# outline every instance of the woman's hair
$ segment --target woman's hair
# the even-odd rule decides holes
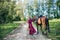
[[[30,18],[32,17],[28,16],[29,19],[32,19]]]

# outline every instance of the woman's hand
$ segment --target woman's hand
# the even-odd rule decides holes
[[[28,26],[27,31],[29,31],[30,30]]]

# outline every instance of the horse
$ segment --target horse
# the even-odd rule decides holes
[[[38,25],[40,25],[40,28],[43,34],[45,34],[43,33],[47,34],[47,30],[50,34],[49,22],[49,19],[44,16],[40,15],[40,17],[39,15],[37,19],[35,15],[33,19],[34,19],[35,22],[36,20],[37,31],[37,35],[39,32],[38,27],[39,29]],[[42,28],[44,28],[44,32],[43,29]]]

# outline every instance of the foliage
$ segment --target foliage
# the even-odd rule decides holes
[[[8,1],[1,1],[0,4],[0,24],[3,23],[9,22],[13,22],[14,18],[14,16],[17,18],[15,15],[16,15],[16,11],[14,10],[15,6],[15,2],[13,1],[14,2]],[[17,20],[19,20],[18,18]]]
[[[19,15],[17,17],[16,15],[13,21],[19,21],[20,20],[21,22],[21,19]]]
[[[26,8],[28,8],[28,12],[30,16],[34,16],[33,15],[34,9],[35,6],[35,11],[38,13],[35,15],[44,14],[44,10],[45,11],[49,14],[46,14],[49,16],[47,17],[52,19],[53,17],[52,18],[50,17],[51,15],[52,13],[55,19],[56,18],[60,18],[59,12],[58,14],[59,9],[58,9],[60,5],[57,4],[60,3],[60,1],[58,0],[55,2],[57,3],[53,2],[56,0],[46,0],[46,3],[42,2],[41,4],[38,2],[37,1],[33,3],[30,5],[28,3],[28,7]],[[45,6],[44,7],[44,5],[45,5]],[[40,8],[41,7],[43,8]],[[43,11],[43,12],[42,13],[42,11]],[[32,12],[32,15],[31,14]]]

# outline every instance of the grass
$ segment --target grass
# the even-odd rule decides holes
[[[4,39],[2,38],[4,37],[8,34],[13,30],[19,26],[19,24],[17,23],[7,23],[5,24],[0,24],[0,40]]]
[[[53,40],[60,40],[60,19],[53,19],[55,20],[51,20],[49,21],[50,27],[51,33],[47,36]]]

